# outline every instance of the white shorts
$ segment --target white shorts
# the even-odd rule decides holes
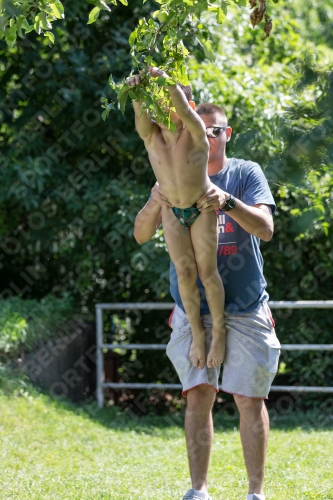
[[[280,344],[276,336],[274,328],[274,322],[267,303],[263,303],[255,310],[246,314],[225,313],[225,322],[227,335],[225,359],[223,365],[222,383],[220,387],[218,383],[220,367],[198,369],[189,362],[189,351],[192,340],[191,330],[186,314],[176,305],[171,321],[172,333],[166,352],[177,372],[183,388],[183,395],[186,396],[188,390],[202,384],[208,384],[214,387],[217,392],[219,388],[226,392],[256,398],[267,398],[273,380],[277,371],[280,352]],[[208,352],[211,340],[211,328],[212,324],[210,315],[201,316],[202,323],[206,333],[206,352]]]

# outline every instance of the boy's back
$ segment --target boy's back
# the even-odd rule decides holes
[[[141,117],[141,103],[133,102],[136,119],[136,127],[145,144],[153,170],[162,191],[173,207],[186,208],[192,206],[207,190],[210,184],[207,168],[209,144],[206,135],[206,131],[204,123],[194,110],[192,106],[187,100],[182,90],[177,86],[169,86],[168,90],[177,112],[171,111],[171,119],[176,127],[176,131],[170,131],[162,124],[151,120],[146,111]],[[160,76],[159,70],[151,69],[152,76]]]
[[[208,147],[204,141],[195,141],[186,126],[180,131],[172,132],[163,130],[156,126],[150,138],[145,140],[145,144],[153,170],[162,191],[173,206],[184,208],[191,206],[206,192],[209,186],[209,181],[207,173]]]
[[[162,220],[166,245],[177,272],[180,295],[191,327],[192,342],[189,348],[189,360],[195,368],[203,368],[206,360],[206,337],[200,316],[200,295],[197,285],[198,274],[204,286],[213,322],[212,337],[206,364],[212,368],[217,366],[223,361],[225,345],[224,304],[224,291],[222,281],[217,269],[216,249],[217,245],[216,212],[202,213],[195,204],[208,190],[210,185],[207,169],[209,146],[204,122],[194,110],[195,105],[178,86],[167,86],[175,112],[171,110],[171,119],[177,131],[170,131],[163,125],[152,120],[146,111],[142,113],[142,103],[133,101],[137,131],[145,143],[149,158],[165,201],[161,209]],[[127,80],[130,85],[140,84],[140,75],[136,75]],[[152,76],[168,76],[160,70],[150,69]]]

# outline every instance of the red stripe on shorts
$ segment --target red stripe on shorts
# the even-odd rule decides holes
[[[174,307],[169,317],[168,324],[171,329],[172,327],[171,325],[173,317],[175,309],[175,307]]]

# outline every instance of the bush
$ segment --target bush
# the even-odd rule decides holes
[[[33,299],[23,299],[17,296],[9,299],[0,301],[0,361],[6,361],[15,359],[23,353],[29,353],[39,346],[57,335],[57,331],[61,330],[61,332],[66,334],[69,329],[68,321],[74,316],[75,310],[73,298],[69,295],[60,299],[56,299],[51,295],[47,295],[40,301]]]

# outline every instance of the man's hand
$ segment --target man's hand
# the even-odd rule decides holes
[[[196,205],[199,210],[203,213],[207,213],[214,210],[214,211],[218,209],[225,204],[230,195],[219,188],[216,185],[212,184],[211,185],[204,195],[197,201]]]
[[[151,191],[152,195],[152,200],[157,204],[162,207],[163,206],[169,207],[170,208],[172,206],[169,201],[160,190],[158,182],[156,182]]]

